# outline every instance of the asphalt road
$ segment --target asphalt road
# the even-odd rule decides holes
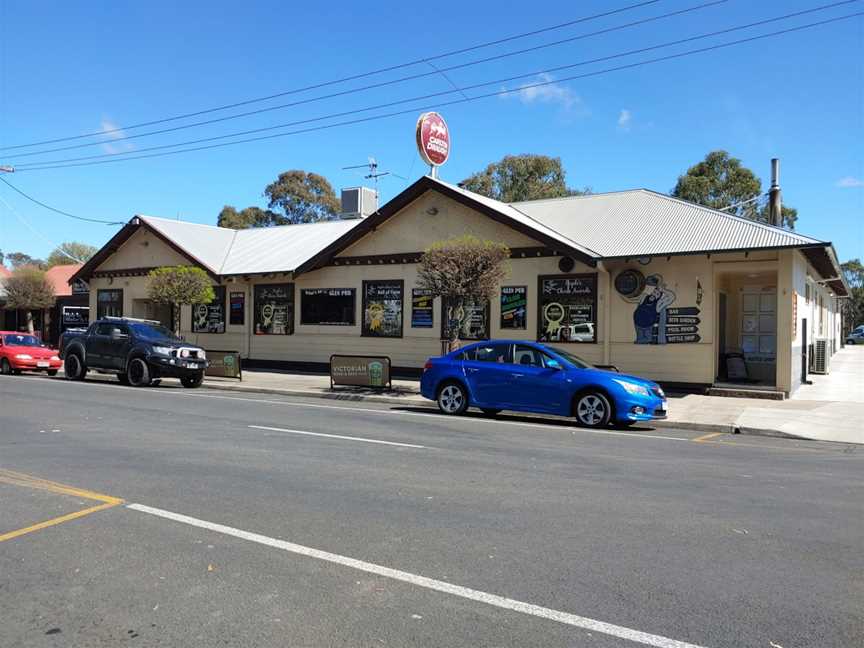
[[[182,389],[170,381],[146,391],[103,383],[3,376],[0,387],[0,647],[203,646],[269,647],[464,646],[730,647],[847,647],[864,645],[864,450],[844,445],[647,428],[615,432],[589,432],[558,421],[514,416],[449,418],[424,410],[372,404]]]

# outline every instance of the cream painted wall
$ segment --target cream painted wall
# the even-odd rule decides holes
[[[423,251],[435,241],[471,234],[481,239],[503,242],[512,247],[528,247],[541,245],[537,241],[526,236],[436,192],[428,191],[414,202],[392,217],[374,232],[347,249],[339,256],[359,256]],[[433,216],[426,212],[433,208],[439,211]]]
[[[117,252],[109,257],[99,266],[97,270],[111,270],[133,268],[146,268],[164,265],[188,265],[190,261],[142,227],[137,230],[120,248]]]

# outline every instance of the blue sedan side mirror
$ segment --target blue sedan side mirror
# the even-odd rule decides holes
[[[557,370],[561,370],[563,368],[561,364],[558,360],[553,359],[549,359],[546,363],[546,368]]]

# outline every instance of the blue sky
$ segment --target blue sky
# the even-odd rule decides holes
[[[530,152],[562,157],[570,185],[604,191],[643,187],[669,192],[680,174],[712,149],[725,148],[758,173],[767,191],[770,157],[781,157],[784,202],[799,209],[798,231],[834,242],[841,260],[864,255],[864,25],[862,17],[727,49],[567,82],[561,78],[864,10],[864,2],[855,2],[823,12],[658,51],[469,91],[473,95],[548,80],[555,84],[440,109],[452,133],[452,153],[440,176],[454,183],[506,154]],[[274,93],[424,57],[622,7],[638,0],[528,3],[472,2],[405,3],[151,2],[51,2],[0,0],[0,147],[114,128]],[[359,173],[341,169],[376,156],[382,168],[414,180],[425,172],[412,141],[417,112],[396,117],[221,149],[93,166],[5,174],[4,178],[45,203],[84,217],[125,221],[137,212],[213,224],[222,205],[263,205],[262,189],[282,171],[299,168],[324,174],[337,189],[362,183]],[[830,0],[730,1],[691,13],[510,58],[447,72],[457,86],[493,81],[649,46],[826,4]],[[255,116],[167,134],[30,157],[0,150],[0,164],[52,160],[145,148],[289,122],[452,89],[447,79],[437,75]],[[0,249],[45,257],[56,242],[78,240],[101,246],[117,228],[80,223],[35,206],[0,183]],[[434,62],[440,68],[601,29],[705,3],[709,0],[662,0],[642,8]],[[432,69],[423,63],[407,69],[247,107],[268,106]],[[404,189],[406,182],[391,176],[380,182],[383,201]],[[437,105],[434,100],[403,104],[407,108]]]

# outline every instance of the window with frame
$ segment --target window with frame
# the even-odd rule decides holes
[[[97,319],[108,317],[123,317],[123,289],[99,289],[97,292]]]
[[[289,335],[293,333],[294,321],[294,284],[288,283],[286,284],[263,284],[254,286],[254,331],[256,335]]]
[[[456,312],[451,308],[452,300],[442,299],[441,334],[442,338],[446,337],[448,318],[460,320],[461,324],[459,338],[463,340],[482,340],[489,339],[490,304],[488,300],[476,301],[466,301],[461,312]]]
[[[371,280],[362,282],[363,300],[362,306],[363,316],[361,335],[369,337],[382,337],[401,338],[403,334],[403,290],[404,282],[400,280]]]
[[[352,326],[356,324],[356,290],[352,288],[320,288],[316,289],[301,289],[301,325]]]
[[[192,317],[191,330],[196,333],[224,333],[226,325],[226,315],[225,300],[226,292],[224,286],[214,286],[214,299],[208,304],[196,304],[192,305]]]
[[[514,351],[514,356],[513,363],[522,366],[530,366],[540,368],[544,368],[548,366],[547,362],[552,358],[540,350],[530,346],[516,344]]]
[[[592,274],[550,275],[538,277],[538,323],[537,340],[543,342],[563,342],[596,343],[597,339],[597,273]]]

